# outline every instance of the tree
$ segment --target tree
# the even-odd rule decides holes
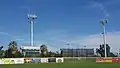
[[[111,52],[110,53],[110,57],[117,57],[117,55],[116,55]]]
[[[9,49],[7,50],[5,50],[5,56],[3,57],[7,58],[11,58],[12,57],[11,50]]]
[[[9,46],[8,50],[10,50],[10,53],[12,57],[15,57],[15,53],[18,51],[17,46],[17,42],[15,41],[11,41],[8,46]]]
[[[55,57],[56,53],[50,51],[49,53],[48,51],[48,57]]]
[[[47,56],[48,52],[47,46],[43,44],[43,45],[40,46],[41,54],[42,58],[43,57]]]
[[[2,57],[3,56],[4,50],[2,50],[3,46],[1,46],[0,49],[0,57]]]
[[[61,57],[61,55],[57,50],[56,52],[55,55],[56,53],[55,57]]]
[[[24,57],[24,55],[19,51],[18,50],[15,54],[15,58],[22,57]]]
[[[101,57],[105,57],[105,49],[104,44],[103,44],[99,46],[101,47],[96,49],[96,53],[101,55]],[[107,43],[106,46],[106,53],[108,57],[112,56],[109,54],[111,54],[110,49],[110,47]]]
[[[1,46],[0,49],[0,58],[3,58],[5,53],[5,51],[1,49],[3,49],[3,46]]]
[[[0,48],[0,52],[3,48],[3,47],[2,45]]]
[[[64,50],[60,49],[61,53],[60,51],[60,56],[64,57],[63,56],[63,51]]]
[[[97,56],[101,53],[98,52],[100,52],[98,48],[96,48],[96,52]]]
[[[11,41],[8,46],[8,50],[5,51],[5,57],[10,58],[14,58],[21,57],[21,53],[18,51],[17,42],[15,41]]]

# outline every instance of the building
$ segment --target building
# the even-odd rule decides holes
[[[90,57],[94,56],[94,48],[90,49],[60,49],[61,51],[61,55],[65,57]]]
[[[40,56],[40,47],[36,46],[38,47],[34,46],[21,46],[22,53],[23,53],[25,57],[33,57]]]

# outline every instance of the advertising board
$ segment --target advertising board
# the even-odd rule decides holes
[[[32,61],[34,63],[40,63],[41,62],[41,58],[33,58]]]
[[[112,58],[104,58],[104,62],[112,62]]]
[[[64,59],[62,58],[56,58],[56,63],[63,63],[64,61]]]
[[[41,63],[48,63],[48,58],[41,58]]]
[[[3,58],[1,59],[4,64],[11,64],[11,62],[10,58]]]
[[[56,62],[56,58],[48,58],[48,62]]]
[[[96,62],[104,62],[104,58],[96,58]]]
[[[10,58],[11,62],[11,64],[24,64],[24,58]]]
[[[112,62],[120,62],[120,58],[112,58]]]
[[[1,58],[0,60],[0,64],[4,64],[4,62]]]
[[[15,64],[15,59],[14,58],[10,58],[11,62],[11,64]]]
[[[32,63],[32,58],[24,58],[24,62],[27,63]]]

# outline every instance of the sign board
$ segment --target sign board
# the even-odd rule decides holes
[[[11,62],[11,64],[24,64],[24,58],[10,58]]]
[[[62,58],[56,58],[56,63],[63,63],[64,61],[64,59]]]
[[[120,62],[120,58],[112,58],[112,62]]]
[[[11,64],[15,64],[15,59],[14,58],[10,58],[11,62]]]
[[[46,63],[50,62],[63,63],[64,62],[64,58],[1,58],[0,60],[0,64],[24,64],[25,62],[28,63],[32,63],[30,62],[37,63]]]
[[[41,63],[48,63],[48,58],[41,58]]]
[[[112,58],[96,58],[96,62],[113,62]]]
[[[50,58],[49,57],[48,62],[56,62],[56,58]]]
[[[104,62],[112,62],[112,58],[104,58]]]
[[[96,62],[104,62],[104,59],[102,58],[96,58]]]
[[[32,62],[35,63],[40,63],[41,62],[41,58],[33,58]]]
[[[4,64],[11,64],[11,62],[10,58],[3,58],[1,59]]]
[[[24,58],[24,62],[27,63],[31,63],[32,62],[32,58]]]
[[[104,62],[112,62],[112,60],[106,59],[105,58]]]
[[[0,59],[0,64],[4,64],[4,61]]]

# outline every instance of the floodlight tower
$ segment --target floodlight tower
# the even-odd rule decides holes
[[[105,20],[101,20],[100,23],[102,24],[103,28],[103,34],[102,32],[103,36],[104,46],[105,50],[104,48],[105,52],[105,57],[107,57],[106,44],[106,25],[108,21],[107,20],[106,18]]]
[[[28,21],[30,24],[30,46],[33,46],[34,44],[34,37],[33,33],[34,29],[34,20],[38,18],[37,17],[35,14],[30,14],[32,13],[28,14],[28,20],[30,21]]]

